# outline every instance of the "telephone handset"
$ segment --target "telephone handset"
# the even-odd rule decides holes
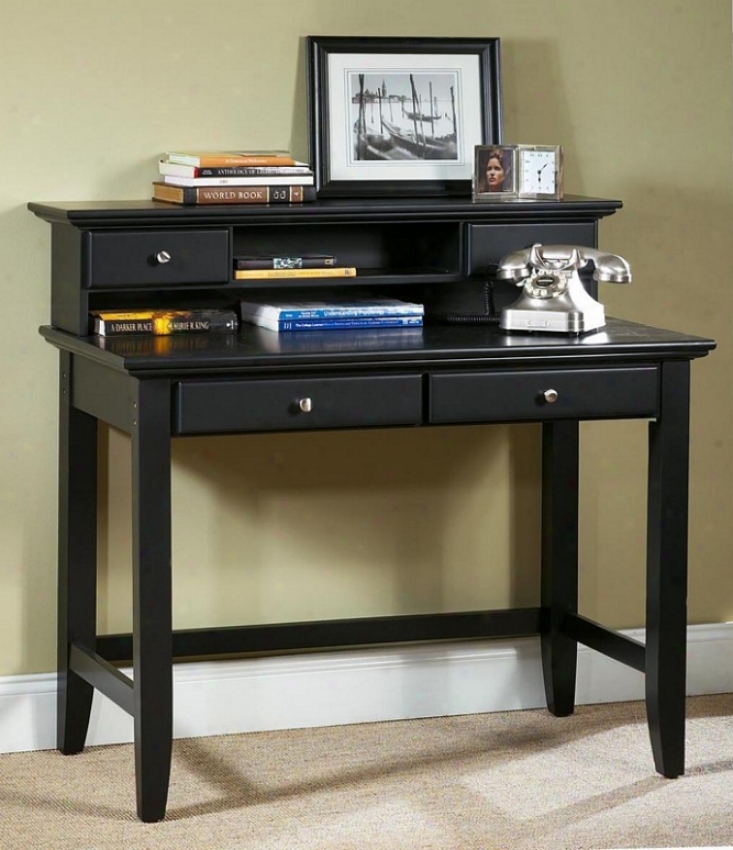
[[[543,245],[536,243],[530,247],[510,253],[500,260],[496,274],[496,279],[512,281],[523,289],[520,297],[501,312],[500,327],[506,330],[540,331],[581,333],[605,326],[605,312],[603,306],[591,296],[583,286],[578,271],[589,265],[594,268],[593,279],[603,282],[626,283],[631,281],[631,271],[628,262],[619,256],[583,246],[563,245]]]

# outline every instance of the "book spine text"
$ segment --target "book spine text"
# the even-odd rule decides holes
[[[166,158],[172,162],[203,167],[273,166],[294,166],[298,164],[292,157],[263,155],[210,154],[194,155],[169,153]]]
[[[94,333],[103,336],[110,336],[132,334],[143,334],[161,336],[182,333],[206,332],[211,333],[229,333],[237,330],[238,320],[234,311],[225,310],[215,313],[211,311],[196,311],[180,312],[174,315],[166,315],[165,311],[158,315],[148,315],[138,318],[131,317],[109,318],[102,316],[94,316]]]
[[[170,175],[161,175],[161,182],[171,185],[178,186],[204,187],[267,186],[275,187],[306,186],[314,184],[314,177],[306,175],[297,175],[275,176],[271,175],[259,176],[213,177],[186,177]]]
[[[235,279],[292,279],[314,277],[333,278],[356,277],[356,267],[326,267],[324,268],[316,268],[244,269],[235,270],[234,275]]]
[[[336,260],[335,256],[324,256],[320,257],[267,257],[235,258],[235,270],[264,270],[303,269],[326,268],[334,267]]]
[[[284,186],[218,187],[184,187],[155,182],[153,186],[153,200],[184,204],[237,204],[260,203],[299,203],[315,200],[315,186]]]
[[[214,177],[234,177],[302,175],[307,176],[313,176],[313,171],[307,166],[255,166],[201,167],[169,162],[162,159],[159,163],[159,173],[167,175],[195,178]]]
[[[419,318],[423,316],[423,312],[417,309],[403,308],[391,308],[375,309],[354,307],[350,308],[325,308],[282,309],[273,317],[278,321],[308,319],[340,319],[357,318],[361,319],[372,318],[408,317]],[[242,307],[242,314],[256,315],[255,311]]]
[[[424,325],[422,317],[372,317],[368,318],[307,319],[300,319],[262,323],[264,327],[280,331],[305,330],[318,330],[389,327],[416,327]],[[261,324],[258,321],[244,317],[246,321],[252,321],[256,324]]]

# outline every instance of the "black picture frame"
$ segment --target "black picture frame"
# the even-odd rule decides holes
[[[358,198],[363,197],[471,196],[475,145],[502,144],[500,39],[308,36],[306,40],[308,63],[308,109],[309,151],[318,197]],[[424,98],[429,102],[430,112],[426,112]],[[399,122],[393,119],[399,105]]]

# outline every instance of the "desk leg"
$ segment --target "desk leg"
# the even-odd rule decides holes
[[[141,380],[135,382],[132,440],[133,556],[133,642],[135,755],[138,815],[144,822],[160,821],[165,816],[170,772],[173,723],[171,581],[170,384],[163,380]]]
[[[661,370],[660,417],[650,424],[649,437],[648,525],[647,542],[646,706],[655,765],[658,772],[672,779],[684,773],[686,666],[689,419],[689,361],[663,363]]]
[[[579,460],[579,426],[577,421],[563,421],[543,424],[542,527],[541,605],[542,609],[541,643],[544,683],[548,709],[557,716],[566,716],[574,712],[577,662],[577,641],[561,633],[562,621],[567,613],[577,613],[578,595],[578,482]]]
[[[94,688],[69,669],[70,643],[76,642],[94,650],[96,638],[97,457],[97,419],[72,407],[73,360],[69,352],[62,352],[60,362],[59,473],[57,667],[57,747],[64,754],[78,753],[83,749],[88,729]]]

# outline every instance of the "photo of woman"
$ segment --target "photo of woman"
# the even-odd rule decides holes
[[[488,147],[481,146],[476,148],[474,183],[474,196],[498,193],[510,193],[514,191],[513,178],[513,150],[509,147],[494,146]]]

